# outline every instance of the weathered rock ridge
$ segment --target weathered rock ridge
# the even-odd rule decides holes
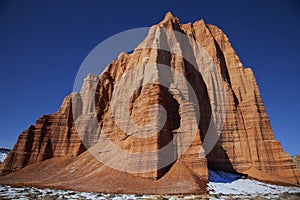
[[[86,76],[80,93],[73,93],[66,98],[57,113],[44,116],[38,119],[35,126],[31,126],[21,134],[17,142],[5,161],[0,166],[0,183],[6,184],[31,185],[104,192],[173,194],[188,193],[205,193],[208,179],[208,168],[244,174],[251,178],[263,181],[289,185],[300,185],[300,175],[290,155],[284,152],[279,142],[275,140],[259,91],[253,72],[250,68],[244,68],[225,34],[214,25],[208,25],[202,20],[186,24],[182,24],[168,12],[163,21],[151,28],[146,38],[131,54],[121,53],[117,59],[110,63],[99,77],[91,75]],[[225,117],[220,130],[220,136],[211,150],[205,147],[205,137],[210,134],[210,121],[219,117],[213,112],[218,109],[219,104]],[[157,152],[146,156],[131,158],[128,154],[114,153],[100,145],[108,140],[124,151],[142,155],[146,152]],[[198,106],[185,100],[190,98],[191,89],[195,93]],[[117,113],[122,106],[126,107],[130,120],[120,116],[127,113]],[[191,39],[187,42],[184,38],[165,30],[174,30]],[[172,74],[172,70],[179,72],[190,84],[185,83],[181,78]],[[216,66],[215,77],[208,69],[211,62]],[[95,117],[101,131],[89,124]],[[199,110],[200,123],[194,120],[196,106]],[[214,91],[223,91],[224,97],[213,98],[219,94]],[[158,65],[169,66],[167,70],[162,72]],[[135,80],[142,83],[139,87],[133,88]],[[164,106],[165,119],[158,105]],[[151,63],[157,63],[152,71],[149,67]],[[161,74],[170,75],[168,81]],[[167,82],[165,86],[159,84],[162,80]],[[151,134],[150,138],[137,136]],[[168,151],[158,151],[168,146]],[[87,103],[92,99],[95,105]],[[106,162],[100,160],[104,155]],[[178,92],[178,87],[184,88]],[[161,127],[161,121],[165,122]],[[222,78],[217,80],[218,75]],[[196,122],[196,127],[192,126]]]
[[[86,150],[84,146],[81,142],[73,122],[71,102],[72,102],[71,96],[67,96],[64,100],[58,112],[54,113],[56,114],[45,115],[38,119],[35,126],[31,126],[26,130],[19,136],[18,140],[13,149],[8,155],[5,161],[1,166],[1,174],[3,175],[12,172],[17,171],[24,167],[28,165],[48,159],[56,157],[62,157],[68,155],[76,156],[85,151]]]

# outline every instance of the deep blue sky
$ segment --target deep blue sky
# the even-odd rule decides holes
[[[299,76],[300,68],[299,52],[300,42],[300,3],[296,1],[262,1],[193,1],[187,0],[179,1],[98,1],[6,1],[0,0],[0,63],[1,71],[0,88],[1,92],[0,105],[0,147],[12,148],[19,134],[31,124],[35,124],[35,120],[44,114],[53,113],[58,109],[64,97],[69,94],[72,90],[76,74],[83,60],[92,49],[101,42],[111,36],[125,30],[153,25],[161,21],[167,11],[171,11],[174,15],[179,17],[182,23],[191,22],[202,18],[208,23],[214,24],[221,28],[228,36],[239,56],[244,66],[252,68],[256,76],[264,103],[276,137],[282,143],[284,150],[293,155],[300,154],[299,144],[300,140],[300,106],[299,102],[300,94],[300,80]]]

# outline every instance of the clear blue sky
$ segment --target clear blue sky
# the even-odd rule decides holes
[[[0,0],[0,62],[1,72],[0,87],[1,91],[0,106],[0,147],[12,148],[19,134],[31,124],[35,124],[35,120],[44,114],[53,113],[58,109],[64,97],[71,92],[77,71],[83,60],[92,49],[102,41],[115,34],[129,29],[148,26],[158,23],[164,16],[167,11],[171,11],[174,15],[179,17],[182,23],[191,22],[202,18],[208,23],[214,24],[221,28],[227,34],[244,65],[253,69],[256,76],[264,103],[276,137],[282,143],[284,150],[293,155],[300,154],[300,119],[299,115],[300,111],[300,79],[299,75],[300,69],[300,5],[299,1],[262,1],[203,1],[199,0],[169,1],[94,1],[28,1]]]

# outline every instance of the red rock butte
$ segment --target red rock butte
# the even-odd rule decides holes
[[[205,156],[200,156],[203,139],[206,135],[214,106],[209,90],[213,87],[202,78],[210,74],[197,74],[194,67],[181,56],[159,49],[136,49],[131,54],[123,53],[115,60],[110,63],[99,77],[95,93],[95,107],[98,121],[108,138],[114,143],[126,151],[137,152],[155,151],[170,143],[177,133],[179,126],[181,131],[186,132],[190,131],[187,120],[182,117],[190,112],[189,107],[178,101],[176,94],[168,92],[166,88],[156,84],[146,84],[137,89],[130,98],[129,107],[131,117],[137,125],[147,124],[150,120],[149,111],[151,105],[160,104],[165,108],[167,116],[165,126],[150,138],[140,138],[125,134],[115,123],[112,113],[112,97],[115,91],[115,85],[128,70],[145,66],[145,62],[151,62],[163,64],[182,73],[193,88],[197,97],[201,114],[199,126],[191,143],[186,152],[179,156],[175,147],[170,155],[166,155],[158,153],[143,163],[135,162],[142,168],[148,165],[158,166],[155,170],[136,173],[131,173],[125,170],[120,171],[112,168],[96,159],[87,149],[92,148],[83,144],[75,125],[72,110],[72,95],[79,95],[73,93],[66,97],[56,113],[43,116],[37,120],[35,125],[31,126],[20,135],[15,145],[5,161],[0,166],[0,184],[58,188],[85,191],[111,193],[162,194],[198,194],[207,193],[206,185],[208,181],[208,169],[220,170],[236,173],[241,173],[253,179],[283,185],[300,185],[300,174],[288,153],[284,152],[280,143],[274,139],[274,135],[253,73],[250,68],[244,68],[226,35],[215,25],[206,24],[202,19],[192,23],[182,24],[171,13],[167,13],[163,21],[156,25],[152,26],[147,36],[142,43],[161,43],[161,37],[156,37],[157,33],[162,35],[161,28],[174,30],[191,38],[203,47],[215,64],[222,79],[226,99],[225,118],[221,134],[212,150]],[[183,51],[188,53],[190,59],[197,60],[196,48],[192,43]],[[89,75],[84,81],[80,94],[90,91],[89,84],[96,76]],[[166,35],[167,45],[172,46],[177,43],[179,48],[182,41],[178,38]],[[167,156],[173,156],[175,161],[160,169],[158,164]],[[126,158],[115,155],[121,166]],[[131,85],[125,84],[122,89],[126,91]],[[99,138],[99,135],[89,137]]]

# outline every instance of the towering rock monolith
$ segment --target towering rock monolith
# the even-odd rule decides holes
[[[289,154],[284,152],[279,142],[275,140],[269,120],[252,70],[244,67],[225,34],[214,25],[208,25],[202,20],[182,25],[171,13],[167,13],[163,21],[151,27],[147,36],[141,44],[130,54],[122,53],[106,67],[100,76],[89,74],[85,79],[80,92],[68,95],[57,113],[43,116],[36,123],[21,134],[17,142],[5,161],[0,166],[0,183],[6,184],[29,185],[102,192],[147,193],[165,194],[196,193],[205,193],[208,179],[208,169],[212,169],[244,174],[251,178],[276,184],[299,185],[300,175]]]

